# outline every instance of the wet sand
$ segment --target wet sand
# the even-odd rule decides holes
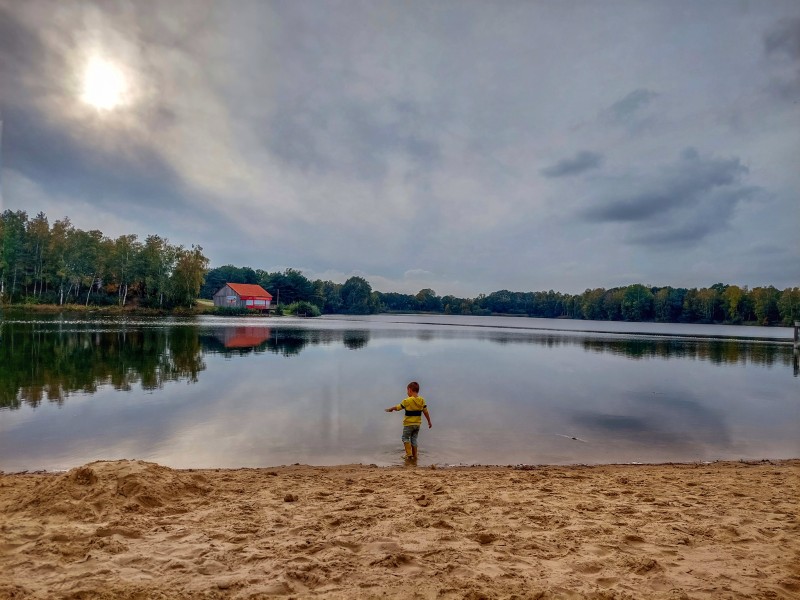
[[[798,519],[800,460],[676,465],[626,465],[622,466],[417,468],[360,466],[319,467],[301,466],[231,470],[177,470],[139,461],[95,462],[62,474],[0,474],[0,598],[425,598],[800,598],[800,526]]]

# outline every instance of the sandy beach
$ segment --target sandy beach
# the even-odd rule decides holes
[[[175,470],[142,461],[95,462],[62,474],[29,473],[0,475],[0,598],[428,598],[800,598],[800,530],[798,511],[800,460],[674,465],[466,467],[454,468],[349,466],[329,467],[296,466],[231,470]]]

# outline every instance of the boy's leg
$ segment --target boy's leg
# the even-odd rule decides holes
[[[412,455],[413,459],[416,459],[418,454],[417,438],[419,433],[420,428],[421,427],[417,426],[412,433],[410,442],[411,444]]]
[[[412,455],[411,432],[411,428],[407,426],[404,426],[402,435],[401,439],[404,445],[406,458],[410,458]]]

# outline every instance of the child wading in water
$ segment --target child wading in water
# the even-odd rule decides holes
[[[407,387],[407,391],[408,397],[399,404],[385,409],[386,412],[405,410],[405,416],[403,422],[403,428],[402,439],[405,449],[405,457],[407,461],[416,461],[418,454],[417,439],[421,425],[421,415],[425,415],[429,428],[433,427],[425,401],[423,397],[419,396],[419,384],[416,382],[410,382]]]

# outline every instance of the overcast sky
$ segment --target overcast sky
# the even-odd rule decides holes
[[[51,222],[66,215],[81,229],[99,229],[109,236],[160,234],[176,244],[201,244],[213,267],[229,263],[267,269],[300,268],[309,276],[342,282],[351,274],[363,275],[380,291],[415,292],[424,287],[468,297],[500,289],[577,291],[635,283],[696,287],[722,282],[741,285],[800,286],[800,4],[795,0],[588,1],[250,2],[69,2],[0,0],[0,106],[4,123],[2,154],[2,208],[46,213]],[[115,108],[102,109],[86,101],[86,66],[98,60],[114,69],[122,83]]]

